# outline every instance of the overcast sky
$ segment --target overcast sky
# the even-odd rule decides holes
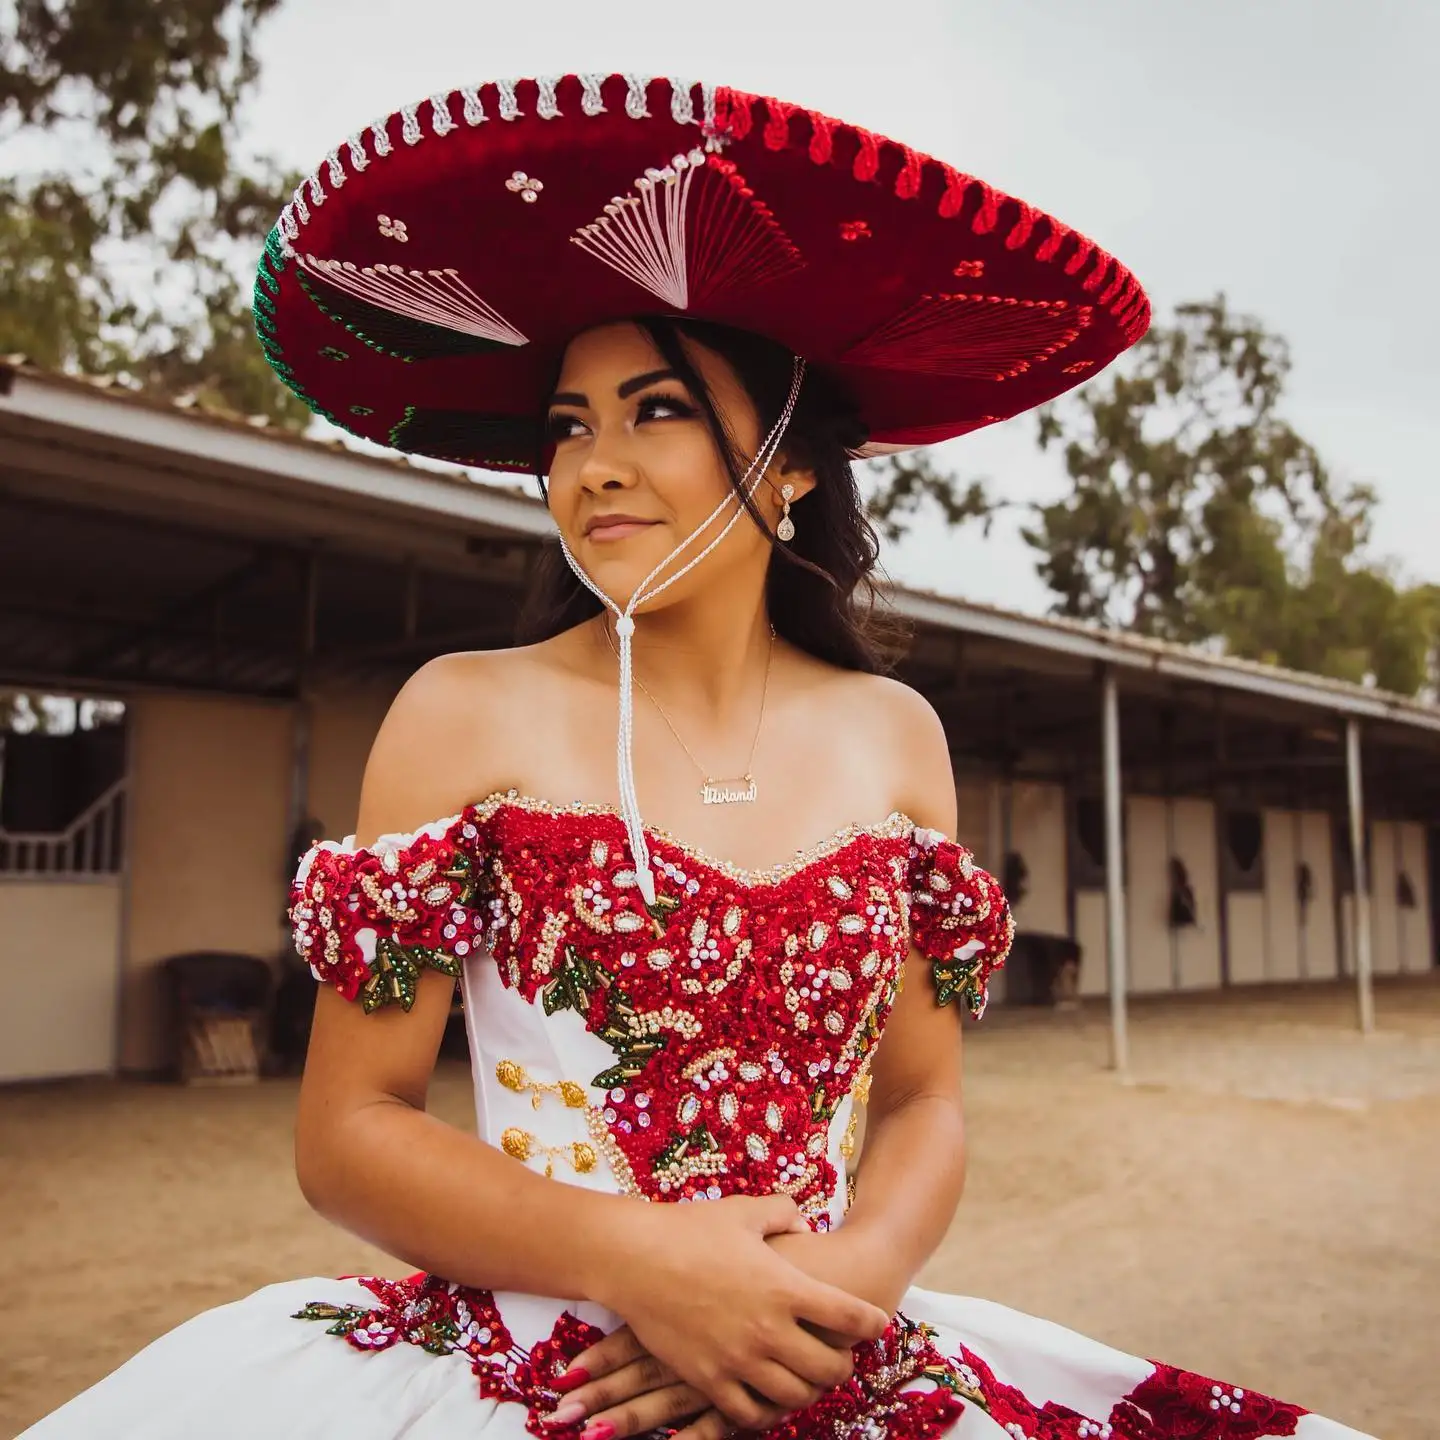
[[[796,101],[903,141],[1049,209],[1117,254],[1145,282],[1160,315],[1176,302],[1220,291],[1290,339],[1296,360],[1287,414],[1341,476],[1374,482],[1382,498],[1378,545],[1413,577],[1440,580],[1440,406],[1436,399],[1440,321],[1439,82],[1440,0],[795,0],[730,0],[699,6],[632,0],[370,0],[353,10],[336,0],[287,0],[262,34],[263,90],[246,127],[254,146],[308,171],[341,138],[378,115],[432,92],[500,77],[616,69],[705,80]],[[1026,610],[1047,605],[1025,545],[1006,527],[989,541],[932,524],[885,556],[891,574],[906,581]],[[943,459],[962,473],[984,473],[1014,497],[1047,497],[1063,487],[1054,461],[1034,450],[1033,422],[1023,417],[944,447]]]

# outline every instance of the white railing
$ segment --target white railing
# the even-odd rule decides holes
[[[122,869],[124,854],[124,816],[126,784],[123,779],[112,786],[63,832],[27,834],[0,829],[0,877],[32,879],[66,879],[117,875]]]

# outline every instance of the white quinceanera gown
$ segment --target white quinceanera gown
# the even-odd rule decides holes
[[[427,965],[460,976],[468,1022],[479,1135],[522,1163],[574,1185],[681,1204],[733,1194],[790,1193],[815,1230],[844,1223],[856,1112],[912,941],[933,966],[938,999],[983,1008],[985,980],[1009,947],[1010,919],[1000,890],[960,847],[897,816],[847,830],[770,872],[741,872],[654,831],[652,842],[660,896],[647,908],[636,886],[621,821],[604,807],[549,805],[509,793],[367,850],[321,844],[305,859],[296,885],[296,936],[319,976],[368,1007],[412,1001],[418,971]],[[278,1284],[188,1321],[24,1434],[27,1440],[511,1440],[540,1433],[573,1440],[581,1427],[540,1427],[557,1402],[556,1368],[620,1322],[598,1306],[459,1287],[433,1275],[403,1281],[304,1279]],[[1359,1432],[1252,1391],[1144,1360],[987,1301],[911,1289],[883,1340],[857,1347],[854,1378],[772,1433],[790,1440],[1264,1440],[1355,1440]]]

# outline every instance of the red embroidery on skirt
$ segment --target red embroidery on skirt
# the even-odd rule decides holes
[[[517,1345],[504,1324],[491,1292],[452,1284],[430,1274],[397,1281],[369,1276],[358,1281],[379,1300],[375,1307],[312,1302],[293,1318],[331,1322],[327,1333],[345,1339],[357,1350],[380,1351],[401,1343],[414,1344],[436,1356],[463,1355],[470,1360],[481,1398],[523,1404],[527,1410],[526,1430],[533,1435],[570,1440],[583,1429],[583,1421],[563,1427],[545,1423],[563,1397],[555,1386],[561,1367],[602,1338],[602,1332],[565,1311],[557,1318],[551,1336],[526,1351]],[[881,1340],[855,1347],[852,1379],[823,1395],[813,1406],[763,1434],[763,1440],[938,1440],[964,1410],[949,1364],[937,1350],[931,1328],[897,1315]],[[922,1379],[934,1382],[934,1389],[910,1392],[901,1388]]]
[[[959,1393],[980,1403],[1013,1440],[1266,1440],[1293,1435],[1304,1410],[1200,1375],[1156,1363],[1153,1373],[1113,1408],[1106,1420],[1093,1419],[1053,1401],[1037,1406],[1017,1388],[999,1381],[982,1357],[962,1345],[960,1356],[951,1362],[960,1381]]]
[[[1115,1407],[1110,1418],[1117,1440],[1260,1440],[1294,1435],[1305,1410],[1273,1398],[1158,1363],[1151,1376]]]

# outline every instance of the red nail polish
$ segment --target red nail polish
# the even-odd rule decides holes
[[[612,1440],[615,1434],[615,1428],[609,1421],[597,1420],[587,1425],[581,1434],[581,1440]]]
[[[553,1382],[553,1388],[560,1393],[565,1393],[590,1382],[591,1376],[584,1367],[572,1366],[562,1372]]]

